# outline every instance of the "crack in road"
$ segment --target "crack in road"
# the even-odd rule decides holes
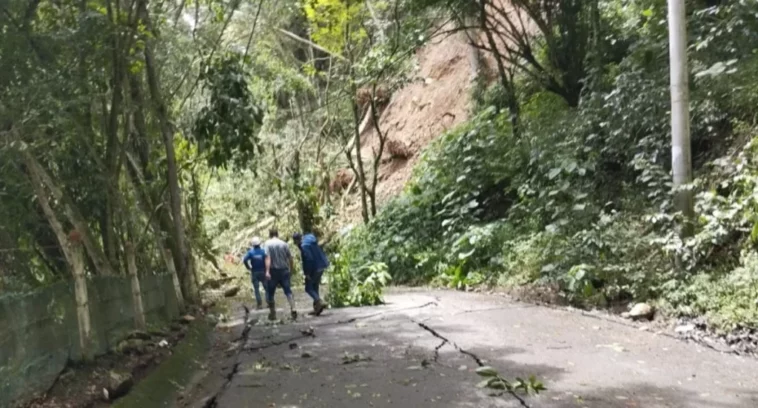
[[[456,316],[466,314],[482,312],[495,311],[507,310],[522,309],[527,309],[539,307],[536,305],[517,305],[519,306],[505,307],[502,306],[489,308],[479,309],[473,309],[465,310],[460,312],[454,313],[450,316]]]
[[[445,341],[444,338],[439,345],[435,347],[434,352],[434,356],[433,361],[436,362],[438,361],[439,357],[439,351],[444,345],[448,343],[446,339]]]
[[[303,334],[281,340],[275,340],[254,347],[245,347],[250,335],[252,327],[250,320],[250,311],[245,306],[244,328],[238,340],[240,344],[236,352],[235,361],[230,371],[225,376],[225,381],[218,391],[205,401],[202,408],[218,408],[218,399],[229,386],[239,371],[241,352],[256,352],[311,337],[316,337],[312,334]],[[463,348],[423,322],[410,319],[414,323],[440,340],[440,344],[435,347],[433,361],[438,362],[440,355],[439,350],[448,343],[458,352],[469,357],[480,367],[485,365],[484,361],[474,353]],[[319,325],[320,327],[341,325],[353,323],[359,320],[367,319],[388,314],[429,307],[438,305],[439,298],[437,301],[431,301],[421,305],[398,309],[381,311],[377,313],[362,316],[358,316],[345,320],[340,320]],[[513,391],[506,392],[517,400],[525,408],[530,408],[524,399]],[[491,310],[497,310],[502,308],[475,310],[464,311],[463,313],[470,313]]]
[[[434,336],[442,340],[443,340],[443,345],[445,343],[449,344],[455,348],[459,352],[470,357],[476,362],[478,366],[485,366],[484,362],[477,356],[473,353],[466,350],[462,348],[455,343],[443,336],[438,332],[434,329],[422,322],[418,322],[411,319],[411,321],[415,323],[419,326],[425,330],[429,332]],[[443,346],[441,344],[440,348]]]
[[[372,314],[362,316],[358,316],[345,320],[339,320],[335,322],[330,322],[319,325],[321,326],[330,326],[353,323],[359,320],[368,319],[374,317],[380,316],[391,313],[424,308],[431,306],[438,306],[438,303],[434,301],[431,301],[424,304],[400,309],[387,310],[379,312]]]
[[[245,312],[243,321],[244,327],[239,339],[240,343],[237,350],[234,363],[229,373],[225,377],[225,381],[218,391],[205,400],[202,406],[204,408],[216,408],[218,405],[218,398],[222,393],[230,384],[234,377],[239,371],[240,362],[239,357],[248,338],[252,327],[250,323],[250,310],[243,305],[243,306]]]
[[[268,348],[282,345],[306,338],[315,337],[314,335],[307,334],[302,334],[297,336],[282,340],[274,341],[269,342],[268,344],[264,344],[256,346],[244,348],[244,352],[255,352],[263,350]]]
[[[485,366],[484,361],[474,353],[462,348],[454,342],[447,338],[431,327],[424,323],[409,319],[423,329],[442,341],[442,343],[435,348],[435,356],[434,361],[437,361],[439,354],[439,349],[446,344],[449,344],[455,348],[458,352],[467,356],[474,360],[479,367]],[[505,391],[518,401],[525,408],[531,408],[523,398],[513,391]]]
[[[261,345],[253,347],[245,347],[251,331],[252,327],[250,320],[250,310],[243,305],[245,311],[244,322],[244,328],[239,338],[240,345],[237,350],[234,363],[230,371],[225,377],[225,382],[216,393],[206,399],[202,406],[204,408],[217,408],[218,398],[231,383],[235,375],[238,373],[240,364],[239,358],[242,352],[255,352],[310,337],[316,337],[312,334],[305,334],[282,340],[274,341]],[[386,314],[416,309],[419,309],[431,306],[438,306],[437,302],[432,301],[421,305],[400,309],[388,310],[373,314],[362,316],[357,316],[347,320],[341,320],[336,322],[320,324],[321,327],[348,324],[352,323],[358,320],[366,319]],[[445,344],[443,343],[437,348],[436,352]]]

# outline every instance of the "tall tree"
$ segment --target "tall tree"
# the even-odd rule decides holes
[[[150,18],[146,0],[138,0],[137,6],[140,17],[150,34],[145,40],[144,57],[148,85],[159,125],[162,139],[166,154],[166,173],[168,184],[171,212],[174,228],[174,234],[179,255],[179,264],[176,265],[181,283],[185,300],[195,302],[198,298],[195,271],[191,269],[189,259],[191,255],[187,241],[182,208],[182,194],[179,179],[174,146],[174,129],[162,93],[153,48],[155,39],[159,37]]]

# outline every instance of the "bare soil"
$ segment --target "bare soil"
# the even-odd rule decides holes
[[[470,89],[473,84],[471,67],[467,57],[468,47],[462,35],[451,35],[436,40],[418,50],[416,57],[418,64],[417,71],[412,74],[415,80],[393,94],[379,121],[379,128],[386,133],[388,142],[405,150],[402,155],[398,155],[385,148],[379,171],[379,183],[377,189],[377,202],[379,206],[401,192],[406,183],[410,179],[413,167],[418,162],[421,152],[429,143],[450,129],[466,121],[469,117]],[[379,141],[374,127],[368,127],[362,135],[362,157],[367,161],[374,157],[373,152],[377,149]],[[360,202],[358,194],[354,193],[348,199],[344,216],[348,219],[343,223],[359,221],[360,216]]]

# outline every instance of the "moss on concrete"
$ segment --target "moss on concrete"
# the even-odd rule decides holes
[[[186,336],[174,350],[171,356],[145,378],[137,384],[129,394],[116,402],[113,406],[119,408],[138,408],[171,406],[178,394],[200,368],[203,360],[210,348],[210,334],[212,327],[203,319],[199,319],[189,329]]]

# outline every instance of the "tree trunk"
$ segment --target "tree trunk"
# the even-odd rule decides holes
[[[517,98],[513,81],[513,76],[507,71],[503,61],[504,59],[499,50],[493,34],[487,24],[486,0],[480,0],[480,29],[484,32],[496,63],[501,84],[506,95],[513,135],[516,139],[520,137],[520,109]]]
[[[179,252],[177,270],[183,291],[184,299],[193,304],[197,299],[196,289],[193,284],[195,273],[188,268],[189,253],[183,219],[181,202],[182,198],[179,182],[173,138],[174,134],[165,103],[162,98],[153,50],[153,40],[158,35],[152,26],[147,9],[146,2],[142,0],[139,6],[141,16],[148,30],[152,34],[153,39],[148,38],[145,43],[144,56],[149,88],[160,127],[161,135],[166,152],[167,164],[167,177],[169,189],[170,204],[174,227],[176,243]]]
[[[71,255],[72,263],[72,271],[74,276],[76,305],[80,344],[83,361],[92,361],[94,352],[92,345],[90,313],[88,299],[87,283],[84,272],[84,261],[80,242],[69,240],[66,244]]]
[[[134,311],[135,327],[139,330],[146,330],[146,323],[142,297],[139,279],[137,272],[135,254],[135,250],[132,242],[127,242],[125,247],[128,273],[130,277],[132,298]]]
[[[361,137],[359,128],[360,124],[359,108],[355,100],[357,90],[353,85],[352,105],[355,141],[356,159],[357,173],[357,177],[361,195],[362,215],[364,222],[369,222],[369,213],[367,197],[367,191],[366,180],[361,151]],[[350,151],[348,151],[348,155],[350,155]]]
[[[151,217],[153,211],[158,212],[159,229],[156,229],[156,234],[160,231],[168,235],[169,239],[165,244],[172,248],[173,265],[181,264],[181,257],[175,234],[175,229],[167,208],[171,206],[160,193],[152,194],[148,187],[154,178],[149,167],[150,163],[150,157],[149,144],[146,142],[149,138],[143,107],[145,106],[140,78],[129,73],[130,96],[134,106],[133,116],[135,129],[139,137],[132,138],[139,163],[127,153],[127,164],[132,170],[129,174],[133,179],[143,201],[150,208],[144,213]],[[156,208],[157,203],[163,203],[160,207]]]
[[[61,189],[56,186],[51,177],[27,149],[23,153],[28,167],[37,174],[43,185],[45,185],[55,199],[63,204],[64,212],[69,220],[74,226],[80,235],[83,244],[99,275],[115,275],[112,267],[105,257],[101,248],[95,243],[93,239],[86,221],[78,210],[64,195]]]
[[[159,209],[153,210],[153,205],[148,192],[144,190],[144,182],[134,160],[127,153],[127,159],[128,167],[133,170],[127,172],[136,196],[138,204],[147,218],[155,239],[155,243],[160,252],[160,256],[164,261],[166,265],[167,271],[171,276],[174,288],[178,306],[180,311],[184,311],[185,307],[181,287],[178,279],[173,256],[167,241],[162,235],[163,231],[155,213],[157,212],[159,218],[162,213]]]
[[[379,169],[387,138],[387,134],[381,130],[379,122],[380,121],[379,112],[376,105],[376,98],[377,84],[373,83],[371,97],[369,104],[369,112],[372,118],[372,122],[379,141],[378,151],[375,151],[373,163],[372,183],[369,190],[369,194],[371,207],[371,213],[372,217],[376,216],[377,211],[376,200],[376,190],[378,183],[378,177]]]
[[[111,95],[110,108],[106,125],[106,147],[105,155],[106,175],[105,206],[101,223],[103,243],[109,262],[114,266],[118,264],[114,223],[116,204],[118,192],[118,176],[120,161],[118,133],[119,123],[118,118],[122,109],[123,68],[120,36],[119,32],[113,32],[111,40],[112,74],[110,86],[112,90]],[[118,24],[117,17],[118,9],[115,14],[109,0],[107,6],[108,17],[112,24]]]
[[[64,254],[74,279],[75,289],[75,296],[80,345],[82,356],[85,361],[91,360],[93,355],[92,344],[90,314],[88,302],[87,284],[84,269],[84,260],[80,244],[78,240],[78,234],[66,234],[63,226],[49,203],[42,178],[30,153],[24,150],[24,158],[28,174],[39,204],[53,231]]]
[[[179,310],[183,312],[185,308],[184,300],[182,292],[181,287],[174,264],[174,259],[169,248],[165,245],[161,247],[162,251],[163,258],[165,262],[168,271],[171,276],[174,289],[176,296],[177,301],[179,308]]]
[[[196,299],[200,300],[199,299],[199,280],[196,272],[197,270],[195,266],[195,256],[189,256],[187,260],[188,266],[188,270],[191,274],[189,278],[190,278],[189,284],[192,292],[196,295]]]

